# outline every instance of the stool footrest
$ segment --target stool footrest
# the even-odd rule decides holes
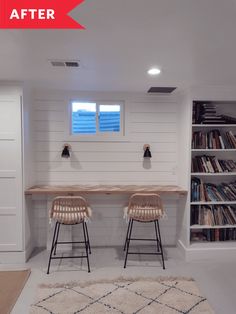
[[[154,239],[148,239],[134,238],[130,238],[130,240],[134,240],[145,241],[155,241],[155,242],[158,240]]]
[[[68,258],[66,259],[71,258],[87,258],[86,254],[85,256],[59,256],[61,257],[58,256],[54,257],[56,256],[52,257],[50,258],[52,259],[64,259]]]
[[[66,242],[57,242],[57,244],[71,244],[82,243],[86,243],[83,241],[79,241],[75,242],[73,241],[70,241]]]
[[[128,255],[132,254],[133,255],[163,255],[161,253],[157,252],[158,253],[154,253],[152,252],[153,253],[149,252],[151,253],[147,252],[148,253],[140,252],[141,253],[135,252],[128,252]]]

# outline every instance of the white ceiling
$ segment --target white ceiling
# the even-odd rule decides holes
[[[136,91],[145,92],[150,86],[176,86],[180,88],[199,85],[225,85],[236,86],[236,0],[87,0],[70,14],[86,27],[86,30],[0,30],[0,80],[18,80],[29,81],[36,87],[65,88],[88,91]],[[81,59],[81,65],[80,69],[54,68],[49,64],[48,59]],[[157,78],[149,77],[146,73],[147,69],[154,65],[162,68],[162,74]]]

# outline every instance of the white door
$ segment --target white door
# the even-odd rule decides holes
[[[21,145],[22,147],[21,138],[21,100],[20,95],[4,95],[0,90],[0,251],[21,251],[23,248],[23,230],[22,191],[22,152]]]

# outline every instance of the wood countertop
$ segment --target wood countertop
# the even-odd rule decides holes
[[[39,185],[33,186],[29,188],[25,191],[25,195],[37,195],[44,194],[51,195],[66,195],[87,194],[121,194],[144,193],[150,193],[171,194],[186,195],[187,191],[180,187],[175,185],[103,185],[97,184],[99,185]]]

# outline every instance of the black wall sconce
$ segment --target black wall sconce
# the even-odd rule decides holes
[[[62,158],[69,158],[70,157],[70,153],[71,147],[69,144],[64,144],[63,149],[61,155]]]
[[[144,144],[143,148],[144,152],[144,153],[143,157],[146,158],[151,158],[152,157],[150,149],[150,145],[148,144]]]

